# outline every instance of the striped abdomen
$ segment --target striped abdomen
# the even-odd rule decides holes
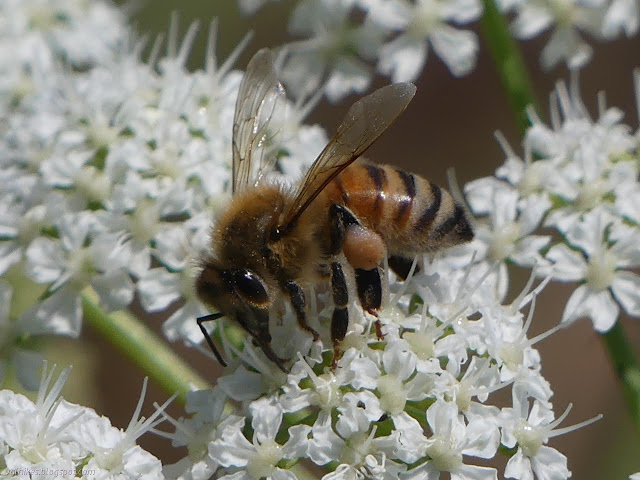
[[[462,207],[456,204],[448,192],[420,176],[403,171],[387,165],[378,165],[357,162],[349,166],[326,187],[323,194],[330,204],[337,203],[345,206],[351,210],[363,225],[375,231],[383,237],[390,254],[411,253],[431,251],[469,241],[473,238],[473,232]]]

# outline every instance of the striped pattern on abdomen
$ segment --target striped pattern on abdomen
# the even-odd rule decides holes
[[[378,165],[362,162],[356,162],[348,167],[328,184],[323,193],[329,204],[336,203],[343,205],[353,212],[362,224],[380,234],[386,243],[390,254],[408,254],[426,251],[431,251],[472,240],[473,232],[462,207],[456,204],[448,192],[418,175],[406,172],[388,165]]]

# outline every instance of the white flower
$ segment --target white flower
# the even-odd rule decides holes
[[[562,318],[562,322],[571,322],[583,316],[590,317],[597,331],[606,333],[615,323],[619,314],[619,304],[629,315],[640,316],[640,277],[634,273],[623,268],[633,268],[640,264],[640,251],[637,240],[639,234],[638,229],[621,224],[616,218],[602,209],[597,209],[584,215],[566,235],[569,243],[580,249],[583,253],[573,250],[564,244],[554,245],[545,256],[554,263],[551,273],[559,281],[584,282],[572,294],[567,303]]]
[[[107,310],[118,310],[129,304],[133,296],[133,285],[125,270],[127,258],[121,247],[121,242],[118,236],[110,234],[91,235],[93,219],[89,213],[75,215],[71,214],[64,217],[57,226],[60,236],[59,240],[42,237],[34,239],[26,253],[28,274],[39,283],[49,284],[50,295],[43,301],[37,314],[37,319],[43,323],[43,329],[74,336],[80,334],[81,306],[80,292],[89,285],[93,287]]]
[[[263,5],[270,0],[239,0],[239,5],[243,12],[247,14],[252,14],[259,10]]]
[[[84,2],[61,0],[48,1],[36,0],[9,0],[0,6],[1,15],[6,20],[0,28],[0,32],[9,45],[19,39],[23,41],[13,45],[19,45],[18,54],[25,63],[32,59],[36,59],[42,64],[47,66],[55,61],[65,59],[74,65],[81,67],[101,62],[108,63],[116,46],[126,39],[125,18],[121,12],[105,2]]]
[[[0,383],[1,385],[10,364],[14,367],[17,378],[24,387],[29,390],[35,390],[39,383],[39,372],[43,359],[42,353],[25,349],[20,346],[20,339],[25,335],[30,335],[37,332],[29,331],[33,325],[30,321],[30,316],[33,312],[29,311],[15,318],[12,314],[12,297],[14,290],[7,282],[0,280],[0,353]]]
[[[589,1],[571,0],[567,1],[557,0],[546,1],[534,0],[516,4],[517,17],[512,26],[515,36],[524,39],[532,38],[553,25],[555,27],[550,39],[541,54],[541,62],[544,68],[550,69],[563,59],[570,69],[582,68],[590,59],[593,50],[580,36],[579,29],[597,36],[600,30],[600,26],[603,16],[604,2],[599,0]]]
[[[162,432],[162,435],[172,440],[172,445],[176,447],[186,446],[188,454],[175,464],[164,466],[163,473],[168,478],[187,480],[208,480],[216,470],[218,466],[217,462],[209,455],[208,444],[218,438],[227,427],[240,428],[242,421],[239,417],[225,414],[224,409],[227,397],[219,387],[212,390],[204,390],[187,392],[186,399],[185,411],[193,415],[188,418],[174,419],[165,414],[162,415],[176,428],[174,433]]]
[[[535,196],[521,198],[519,192],[504,182],[493,179],[486,180],[481,179],[470,183],[465,187],[472,210],[480,214],[488,213],[489,218],[487,223],[477,222],[475,228],[475,239],[467,248],[477,249],[480,259],[486,259],[490,264],[497,263],[498,285],[507,277],[505,261],[510,260],[520,265],[529,266],[545,263],[540,252],[550,241],[550,236],[533,235],[550,205],[550,201],[545,197]]]
[[[451,480],[463,480],[467,478],[484,479],[497,479],[497,471],[493,468],[465,465],[462,455],[469,455],[484,458],[491,458],[497,450],[499,442],[499,434],[497,428],[485,420],[480,418],[471,420],[467,425],[459,414],[458,408],[455,403],[438,400],[427,410],[427,421],[433,433],[424,446],[424,452],[430,458],[424,463],[400,476],[404,479],[412,479],[437,480],[443,471],[450,472]]]
[[[155,241],[156,246],[155,250],[156,258],[164,264],[165,268],[155,268],[148,270],[142,278],[136,284],[140,297],[142,305],[147,311],[153,312],[163,310],[172,303],[182,298],[186,300],[185,304],[168,318],[163,327],[164,332],[168,339],[174,341],[178,338],[188,339],[196,343],[202,341],[202,334],[196,323],[195,319],[208,313],[207,309],[196,296],[192,266],[195,258],[203,249],[204,236],[202,231],[190,229],[188,225],[166,228],[157,234]]]
[[[47,219],[48,210],[45,205],[36,205],[31,208],[26,207],[22,202],[13,202],[8,198],[4,198],[8,201],[2,205],[0,215],[0,233],[4,238],[0,243],[0,275],[5,273],[9,268],[17,264],[23,260],[25,251],[33,240],[39,236],[43,228],[49,225]]]
[[[372,75],[371,69],[362,59],[374,59],[382,42],[383,33],[375,23],[365,21],[362,25],[353,25],[350,18],[355,2],[351,0],[303,0],[296,6],[291,16],[288,27],[289,32],[297,36],[305,35],[311,38],[288,44],[286,48],[288,55],[282,74],[283,81],[296,98],[303,98],[320,87],[324,75],[328,75],[324,89],[329,100],[333,102],[337,101],[352,91],[362,93],[369,88]]]
[[[515,454],[510,458],[505,470],[505,477],[530,480],[535,472],[537,480],[567,479],[572,475],[567,466],[567,458],[556,450],[545,445],[550,438],[567,433],[592,423],[603,416],[598,416],[570,427],[556,428],[566,417],[571,409],[571,404],[558,419],[554,420],[553,411],[535,399],[531,405],[527,400],[526,390],[520,391],[514,389],[513,402],[513,408],[504,408],[500,416],[502,427],[502,443],[509,448],[517,448]]]
[[[629,38],[635,35],[638,30],[640,19],[640,9],[637,0],[613,0],[609,5],[603,21],[602,32],[606,38],[614,38],[618,36],[623,32]]]
[[[102,478],[158,480],[163,479],[160,461],[135,444],[136,439],[157,423],[157,418],[168,404],[164,404],[148,420],[138,419],[146,388],[146,379],[138,406],[126,432],[113,427],[107,418],[98,416],[92,409],[69,403],[58,397],[71,368],[65,369],[47,393],[55,370],[48,370],[45,365],[36,403],[32,402],[25,397],[7,390],[0,391],[0,436],[8,447],[8,453],[4,458],[8,470],[22,469],[33,471],[38,468],[69,471],[67,478],[74,478],[77,471],[88,471]]]
[[[253,435],[252,443],[248,441],[241,432],[244,422],[230,426],[223,431],[221,437],[213,442],[210,447],[211,454],[221,467],[236,467],[237,474],[226,475],[218,478],[257,480],[264,477],[277,480],[293,480],[297,477],[291,472],[275,466],[283,459],[304,457],[306,448],[305,438],[309,427],[301,425],[289,428],[290,437],[285,445],[278,444],[275,439],[282,421],[282,410],[280,405],[268,398],[263,398],[252,403],[251,408]]]
[[[393,82],[416,80],[421,71],[427,58],[428,42],[454,75],[461,76],[468,74],[475,66],[478,47],[477,37],[472,31],[455,28],[448,23],[465,24],[478,19],[482,12],[482,3],[475,0],[419,0],[414,2],[401,1],[370,2],[369,16],[372,21],[391,30],[401,31],[400,35],[384,45],[380,50],[378,68],[383,73],[391,76]]]

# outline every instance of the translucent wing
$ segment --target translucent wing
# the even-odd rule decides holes
[[[412,83],[400,83],[381,88],[369,95],[359,100],[352,105],[334,136],[312,165],[299,187],[294,200],[285,213],[284,220],[279,229],[281,235],[286,233],[295,223],[301,214],[331,180],[366,150],[390,125],[406,107],[415,94],[416,88]]]
[[[279,130],[272,128],[270,124],[277,111],[284,106],[284,91],[277,79],[273,65],[273,53],[268,49],[262,49],[253,56],[248,65],[240,85],[235,108],[232,145],[233,151],[233,194],[251,184],[252,179],[257,179],[268,167],[268,162],[273,159],[268,150]]]

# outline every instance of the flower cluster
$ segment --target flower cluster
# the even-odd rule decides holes
[[[496,268],[479,261],[460,269],[460,260],[448,255],[420,263],[420,271],[404,282],[390,275],[386,306],[376,318],[352,304],[350,327],[343,344],[344,354],[334,369],[329,366],[332,353],[314,350],[290,353],[304,343],[299,337],[292,341],[297,347],[287,348],[296,322],[290,311],[273,333],[275,353],[298,358],[286,375],[248,340],[228,369],[232,371],[218,380],[216,390],[194,394],[190,407],[195,416],[175,423],[174,445],[188,445],[191,455],[170,468],[174,478],[204,478],[215,473],[218,479],[296,478],[290,467],[303,459],[331,468],[324,480],[348,478],[407,479],[438,479],[441,472],[449,472],[452,479],[498,479],[497,469],[479,465],[476,459],[493,459],[501,448],[510,457],[503,475],[512,478],[569,478],[566,457],[546,444],[549,439],[594,421],[566,428],[557,428],[569,411],[556,418],[551,401],[552,389],[541,373],[541,358],[533,345],[557,329],[530,339],[527,334],[533,318],[536,297],[546,282],[532,289],[534,277],[512,303],[501,304],[501,293],[490,279]],[[310,317],[325,345],[329,344],[329,327],[333,306],[327,294],[319,292]],[[241,405],[241,414],[224,415],[222,409],[210,407],[224,401],[225,396]],[[493,391],[510,389],[513,405],[503,408],[492,402]],[[485,274],[474,280],[476,270],[486,268]],[[374,322],[381,322],[382,337],[376,330]]]
[[[161,42],[156,42],[146,63],[139,58],[145,42],[135,39],[118,11],[107,3],[29,0],[0,6],[5,19],[0,27],[0,102],[7,113],[0,124],[0,268],[2,297],[15,300],[2,306],[0,344],[3,358],[18,362],[16,369],[28,386],[36,385],[38,360],[23,349],[29,336],[51,333],[77,337],[82,324],[81,293],[92,287],[107,312],[128,307],[136,291],[146,311],[157,311],[182,298],[184,305],[168,320],[164,331],[171,340],[181,336],[202,339],[193,319],[208,312],[195,296],[192,278],[193,259],[207,244],[211,218],[228,196],[231,173],[231,126],[241,73],[230,69],[243,44],[219,67],[215,57],[216,23],[211,25],[205,70],[190,72],[184,67],[198,26],[192,25],[181,45],[171,34],[166,55],[160,55]],[[282,177],[297,178],[326,142],[322,128],[299,125],[309,106],[284,105],[287,115],[281,138],[278,168]],[[78,36],[94,39],[91,43],[76,40]],[[96,36],[81,33],[89,31],[101,32]],[[25,37],[33,40],[27,47]]]
[[[530,111],[532,125],[526,133],[524,160],[519,158],[499,135],[500,140],[507,157],[506,162],[496,170],[495,176],[476,180],[466,186],[467,197],[474,213],[488,215],[490,226],[479,225],[477,235],[489,238],[488,256],[497,261],[508,260],[524,266],[539,265],[538,272],[559,281],[580,283],[569,299],[562,317],[562,322],[571,322],[581,317],[590,317],[597,331],[606,332],[616,323],[621,307],[629,316],[640,316],[640,277],[630,270],[640,265],[640,190],[638,149],[640,137],[622,122],[623,113],[618,108],[607,108],[601,96],[599,118],[592,120],[581,101],[575,83],[570,92],[561,83],[552,102],[552,126],[546,126]],[[531,236],[531,232],[540,226],[555,230],[559,234],[554,242],[551,236]],[[636,85],[640,88],[640,76],[636,75]]]
[[[522,161],[501,138],[508,159],[494,177],[477,180],[464,188],[474,218],[475,241],[436,256],[417,258],[405,282],[385,269],[384,307],[376,316],[364,311],[356,300],[348,306],[350,321],[341,356],[332,367],[330,324],[335,305],[327,285],[318,284],[309,293],[308,323],[321,335],[317,342],[299,328],[290,304],[272,313],[272,348],[291,368],[285,374],[248,339],[243,344],[227,337],[225,328],[217,330],[230,366],[215,388],[187,395],[187,418],[171,419],[161,406],[149,420],[138,420],[142,399],[125,433],[91,410],[58,399],[66,371],[47,394],[53,374],[45,372],[36,403],[10,391],[0,391],[0,466],[28,479],[36,469],[48,468],[74,479],[80,467],[99,478],[254,479],[294,479],[299,461],[326,467],[325,480],[372,478],[378,479],[437,480],[443,472],[454,480],[498,479],[498,469],[487,464],[500,453],[508,457],[502,476],[523,479],[567,479],[570,475],[565,456],[548,445],[549,440],[595,420],[560,428],[571,407],[558,416],[535,344],[580,316],[590,315],[601,332],[615,323],[620,306],[632,315],[640,315],[639,278],[627,269],[640,264],[637,137],[621,121],[620,111],[602,106],[596,121],[590,119],[576,92],[559,88],[549,128],[532,113]],[[219,67],[215,57],[215,23],[211,28],[205,69],[190,73],[184,66],[197,28],[192,25],[180,45],[171,33],[166,55],[156,41],[146,62],[139,57],[145,43],[134,39],[121,17],[103,2],[25,0],[0,6],[7,21],[0,23],[0,104],[9,114],[0,121],[0,353],[17,364],[26,385],[33,385],[38,357],[24,349],[28,336],[49,333],[77,336],[81,326],[81,294],[90,287],[106,310],[124,309],[136,294],[148,312],[183,301],[164,326],[168,339],[202,340],[194,319],[208,312],[194,294],[192,261],[207,245],[211,219],[230,194],[233,108],[242,74],[230,70],[239,49]],[[291,32],[313,37],[287,47],[285,78],[305,74],[303,99],[330,73],[326,91],[332,98],[367,87],[371,76],[362,59],[377,60],[380,70],[399,80],[417,76],[430,43],[455,74],[469,72],[475,60],[476,36],[449,24],[469,23],[481,14],[479,2],[447,0],[435,2],[304,0],[292,14]],[[324,130],[301,124],[310,105],[288,104],[279,142],[260,146],[277,150],[276,180],[298,178],[326,143]],[[537,296],[550,279],[584,282],[569,300],[561,323],[546,333],[529,338]],[[164,466],[134,444],[139,435],[156,426],[161,416],[175,426],[175,432],[161,432],[189,454],[175,465]],[[510,263],[534,268],[530,280],[513,301],[507,302]],[[502,5],[517,12],[516,24],[532,17],[539,30],[553,23],[530,2]],[[571,37],[580,18],[572,13],[595,7],[567,1],[562,33]],[[512,398],[509,407],[494,401],[496,390],[507,390]],[[77,34],[90,30],[100,31],[89,43],[77,42]],[[540,226],[554,228],[562,238],[555,243],[552,234],[537,235]],[[363,25],[352,23],[355,8],[363,11]],[[244,0],[244,8],[255,9],[265,2]],[[615,0],[606,7],[619,12],[623,4]],[[16,50],[15,38],[33,39]]]
[[[157,480],[163,479],[161,461],[135,444],[138,438],[162,420],[160,416],[169,401],[147,419],[139,418],[146,389],[146,378],[139,402],[130,423],[125,431],[112,426],[108,418],[98,415],[93,409],[70,403],[59,396],[71,368],[65,369],[49,390],[55,368],[48,371],[45,365],[36,401],[32,401],[20,394],[7,390],[0,391],[0,477],[20,480],[39,479],[86,479],[105,478]]]
[[[415,80],[424,68],[429,48],[433,50],[455,76],[464,76],[474,69],[479,48],[477,35],[465,26],[480,19],[484,7],[480,0],[299,0],[289,19],[288,30],[291,35],[302,39],[287,44],[284,49],[287,57],[284,69],[284,81],[294,94],[303,96],[323,84],[328,98],[334,102],[352,91],[361,93],[369,88],[374,70],[389,76],[394,82]],[[571,69],[583,67],[592,57],[592,49],[583,38],[583,32],[596,39],[614,39],[623,33],[629,38],[637,33],[640,20],[640,11],[636,0],[498,0],[497,4],[502,14],[513,19],[511,29],[514,36],[520,39],[529,39],[547,30],[554,30],[539,59],[545,69],[550,69],[562,61]],[[264,5],[267,0],[238,0],[244,13],[252,14]]]

